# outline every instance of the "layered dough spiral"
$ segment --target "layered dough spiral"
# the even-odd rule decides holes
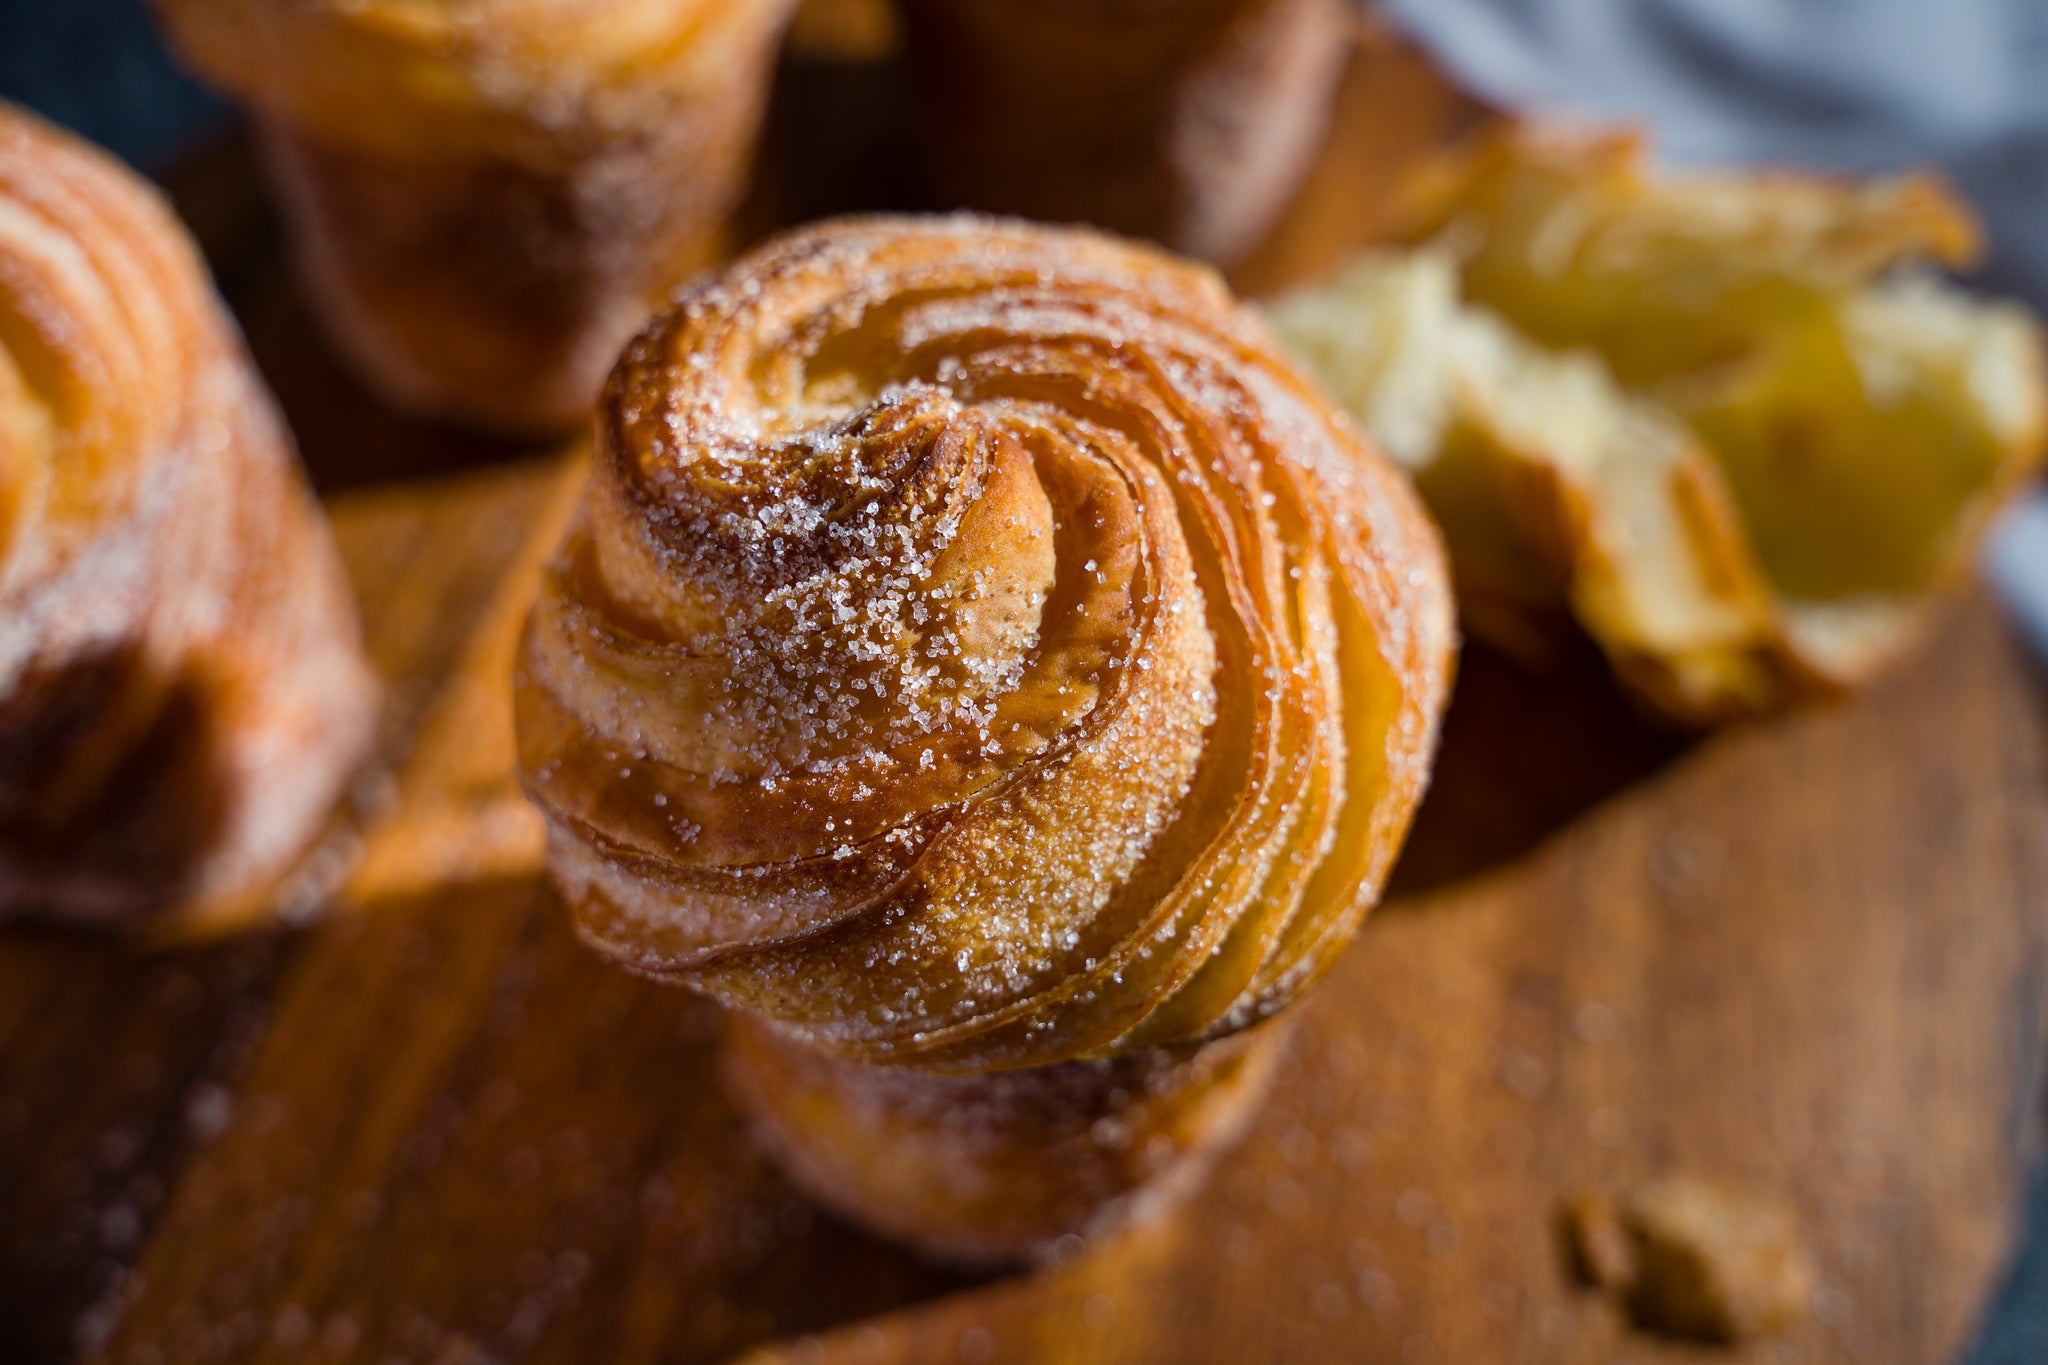
[[[963,218],[843,220],[774,241],[689,293],[630,346],[606,388],[586,504],[548,575],[529,627],[516,694],[522,770],[550,826],[550,862],[588,940],[634,969],[683,981],[793,1038],[845,1059],[968,1073],[1029,1066],[1220,1036],[1275,1012],[1327,966],[1373,903],[1425,782],[1454,644],[1446,576],[1435,535],[1405,483],[1287,365],[1209,271],[1095,234]]]
[[[375,688],[360,653],[353,605],[331,540],[297,470],[289,439],[181,227],[141,182],[93,149],[0,104],[0,917],[24,913],[107,923],[155,911],[219,917],[256,902],[319,826],[370,736]]]

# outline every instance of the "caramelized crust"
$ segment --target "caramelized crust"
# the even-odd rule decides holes
[[[530,620],[516,692],[522,770],[550,826],[550,862],[588,940],[632,968],[681,981],[839,1058],[962,1073],[1023,1067],[1217,1037],[1276,1012],[1332,960],[1374,901],[1422,790],[1449,674],[1453,630],[1441,551],[1409,488],[1284,362],[1211,272],[1095,234],[963,218],[843,220],[780,238],[689,293],[627,349],[602,402],[592,485]]]
[[[374,685],[360,656],[354,612],[333,546],[297,471],[289,440],[180,226],[142,183],[100,154],[22,113],[0,105],[0,912],[109,922],[173,908],[200,917],[229,915],[259,899],[324,818],[371,732]]]
[[[494,428],[546,435],[582,423],[613,359],[671,286],[724,254],[723,223],[744,188],[775,47],[795,0],[157,0],[158,13],[186,58],[203,76],[251,104],[305,280],[338,344],[387,397],[410,408]]]

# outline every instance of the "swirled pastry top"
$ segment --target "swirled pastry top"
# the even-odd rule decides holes
[[[183,54],[210,80],[333,141],[405,158],[447,147],[533,156],[574,154],[570,142],[628,134],[659,114],[668,101],[721,78],[736,49],[785,23],[795,0],[154,0]]]
[[[686,295],[627,349],[602,403],[587,502],[550,573],[529,627],[518,691],[522,767],[552,830],[550,861],[588,939],[637,969],[672,976],[842,1054],[957,1070],[1029,1064],[1223,1033],[1278,1009],[1329,962],[1375,899],[1426,779],[1454,641],[1445,572],[1434,532],[1403,480],[1291,369],[1210,271],[1093,233],[966,218],[844,220],[780,238]]]

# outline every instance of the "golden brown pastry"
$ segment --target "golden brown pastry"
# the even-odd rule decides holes
[[[795,0],[156,0],[168,33],[197,71],[255,107],[262,141],[310,289],[342,349],[389,397],[418,410],[512,431],[549,434],[582,422],[617,351],[673,284],[722,255],[721,230],[745,183],[777,40]]]
[[[1974,243],[1974,224],[1937,184],[1916,178],[1865,185],[1786,176],[1652,177],[1636,140],[1520,132],[1487,143],[1450,176],[1433,246],[1371,255],[1273,307],[1270,317],[1292,350],[1413,475],[1446,531],[1472,630],[1514,643],[1545,609],[1567,605],[1646,702],[1685,721],[1713,722],[1832,694],[1864,681],[1922,634],[1930,600],[1966,567],[1991,515],[2038,464],[2048,423],[2040,334],[2021,308],[1978,300],[1903,267],[1960,261]]]
[[[1048,221],[1089,223],[1144,237],[1218,264],[1231,265],[1259,244],[1297,190],[1320,143],[1351,42],[1353,18],[1343,0],[904,0],[911,76],[928,190],[942,205],[1016,214]]]
[[[321,825],[371,734],[375,686],[360,655],[354,611],[333,545],[298,471],[288,437],[181,227],[151,191],[107,157],[19,111],[0,105],[0,919],[23,914],[105,924],[173,913],[211,921],[254,907]]]
[[[1374,902],[1425,781],[1453,645],[1447,585],[1434,533],[1403,480],[1331,413],[1209,271],[1093,233],[964,218],[845,220],[779,239],[692,291],[627,349],[601,404],[591,487],[531,618],[516,702],[522,769],[550,828],[550,865],[588,941],[631,968],[689,984],[757,1022],[761,1037],[818,1059],[757,1068],[752,1094],[790,1146],[889,1126],[815,1122],[863,1065],[906,1070],[904,1093],[950,1094],[937,1077],[994,1081],[988,1074],[1069,1064],[1083,1093],[1063,1113],[1105,1104],[1126,1062],[1152,1077],[1201,1077],[1175,1132],[1225,1128],[1229,1105],[1210,1083],[1243,1067],[1152,1055],[1226,1037],[1279,1011],[1328,966]],[[905,1203],[891,1229],[936,1248],[993,1254],[1037,1248],[1075,1224],[1010,1231],[951,1223],[935,1187],[932,1204]],[[870,1211],[889,1156],[850,1137],[795,1169],[840,1207]]]

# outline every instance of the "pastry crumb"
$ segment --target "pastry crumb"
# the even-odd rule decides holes
[[[1731,1344],[1783,1331],[1794,1322],[1814,1293],[1814,1271],[1793,1214],[1782,1202],[1751,1192],[1686,1176],[1644,1183],[1619,1201],[1596,1195],[1580,1196],[1566,1205],[1565,1220],[1576,1268],[1583,1281],[1617,1296],[1638,1329],[1705,1342]]]

